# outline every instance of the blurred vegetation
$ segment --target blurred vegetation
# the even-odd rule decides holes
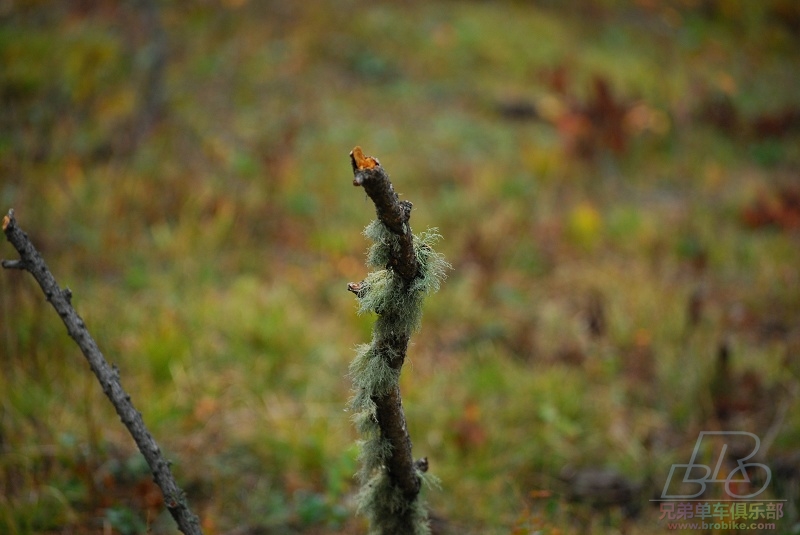
[[[442,488],[425,490],[440,533],[653,533],[661,524],[648,499],[660,492],[671,463],[686,462],[700,430],[731,428],[775,436],[769,459],[796,457],[800,426],[796,395],[800,363],[800,11],[794,1],[661,0],[561,2],[289,2],[233,0],[59,2],[12,0],[0,3],[0,211],[12,207],[107,355],[166,452],[208,533],[364,533],[364,520],[353,516],[356,435],[346,409],[350,385],[346,373],[356,345],[368,340],[373,317],[359,317],[345,283],[363,279],[366,241],[359,233],[373,216],[372,204],[352,184],[348,153],[356,143],[381,160],[402,196],[414,202],[413,227],[439,227],[442,251],[456,269],[426,308],[422,331],[415,336],[401,382],[415,455],[428,457]],[[135,448],[58,319],[25,272],[0,273],[0,530],[4,533],[170,533],[175,530]],[[612,470],[631,483],[639,508],[577,503],[562,470],[566,467]],[[797,521],[798,498],[775,480],[769,496],[789,500],[778,528],[788,533]]]

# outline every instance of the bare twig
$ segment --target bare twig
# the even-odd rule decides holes
[[[31,273],[39,284],[46,297],[63,321],[69,334],[80,348],[110,401],[150,467],[155,481],[163,493],[166,506],[176,522],[180,531],[187,535],[202,535],[199,519],[190,509],[184,493],[177,484],[170,470],[169,463],[163,456],[157,443],[145,425],[142,416],[135,408],[128,393],[121,386],[118,367],[109,365],[88,331],[84,322],[71,305],[72,292],[68,289],[61,289],[41,256],[27,236],[17,225],[13,210],[9,210],[2,223],[2,228],[8,240],[20,254],[20,260],[2,260],[2,267],[9,269],[23,269]]]

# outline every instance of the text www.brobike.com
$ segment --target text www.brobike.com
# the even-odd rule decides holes
[[[687,523],[667,523],[666,525],[669,530],[673,530],[696,529],[700,530],[719,529],[752,530],[776,530],[775,523],[751,523],[730,521],[732,522],[709,522]]]

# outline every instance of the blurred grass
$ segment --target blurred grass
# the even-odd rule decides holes
[[[761,116],[799,107],[796,13],[789,3],[596,2],[585,3],[388,3],[166,2],[157,7],[168,40],[162,119],[141,136],[136,127],[154,54],[152,33],[133,4],[61,5],[23,1],[0,6],[0,205],[13,208],[111,361],[158,440],[170,454],[208,533],[260,526],[278,533],[351,533],[365,530],[352,511],[356,450],[346,405],[353,347],[368,340],[372,318],[358,316],[344,285],[365,275],[363,228],[373,216],[372,204],[352,185],[347,153],[357,143],[382,160],[403,197],[414,202],[413,228],[438,227],[445,239],[439,246],[456,269],[427,307],[422,332],[414,338],[402,385],[416,456],[427,455],[443,489],[425,491],[434,511],[457,533],[653,532],[659,512],[647,507],[633,524],[566,501],[559,475],[564,465],[612,467],[634,480],[659,489],[670,464],[686,457],[699,431],[714,425],[708,389],[720,340],[732,339],[734,368],[756,370],[767,390],[779,398],[787,381],[797,381],[800,252],[797,229],[751,229],[741,215],[761,195],[798,180],[798,130],[769,137],[743,127]],[[11,533],[137,531],[170,532],[174,529],[146,490],[147,474],[108,466],[135,458],[135,449],[56,318],[26,274],[6,271],[0,278],[3,373],[0,377],[0,531]],[[582,137],[558,110],[586,108],[593,100],[592,80],[605,79],[616,104],[639,107],[641,128],[629,132],[622,152]],[[800,431],[795,401],[773,449],[776,454],[795,450]],[[587,299],[600,294],[607,329],[593,338],[585,320]],[[699,288],[705,297],[700,321],[688,329],[688,301]],[[501,111],[510,104],[532,105],[535,117],[515,118]],[[749,420],[747,431],[765,433],[764,421]],[[566,74],[563,91],[551,80],[559,68]],[[538,489],[555,492],[549,501],[530,497]]]

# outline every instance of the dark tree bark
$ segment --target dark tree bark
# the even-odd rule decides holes
[[[362,187],[374,203],[378,220],[398,238],[396,246],[392,247],[386,268],[392,270],[400,276],[406,292],[417,275],[419,268],[414,249],[414,239],[409,223],[412,204],[407,201],[400,201],[385,170],[375,158],[364,156],[359,146],[350,153],[354,176],[353,185]],[[387,392],[370,397],[377,407],[375,413],[381,436],[391,444],[391,453],[385,463],[387,473],[392,485],[401,491],[408,504],[413,504],[418,497],[421,486],[420,472],[427,472],[427,459],[415,462],[412,455],[412,444],[406,423],[399,386],[394,384]],[[381,328],[381,325],[396,325],[402,323],[392,315],[400,315],[402,311],[378,311],[377,338],[373,341],[377,354],[384,358],[389,366],[399,374],[405,360],[410,333],[389,328]],[[350,284],[349,289],[358,295],[362,290],[361,284]],[[415,526],[405,525],[403,533],[414,533]],[[409,525],[415,521],[409,516]]]
[[[2,223],[2,228],[8,240],[20,254],[20,260],[2,260],[2,267],[9,269],[22,269],[31,273],[40,286],[47,299],[62,319],[69,334],[78,345],[100,383],[104,392],[113,405],[121,420],[130,433],[153,473],[154,480],[163,493],[165,504],[181,531],[187,535],[202,535],[199,518],[191,511],[184,493],[177,484],[170,470],[169,463],[163,456],[157,443],[145,425],[141,414],[134,406],[129,395],[122,387],[118,368],[108,363],[90,334],[84,322],[71,305],[71,290],[60,288],[45,262],[28,237],[17,225],[13,210],[9,210]]]
[[[406,283],[410,283],[417,274],[417,265],[413,245],[413,237],[409,223],[412,204],[408,201],[400,201],[387,174],[376,158],[365,157],[360,147],[356,147],[350,154],[354,175],[353,185],[362,186],[375,205],[378,219],[395,234],[400,237],[400,250],[391,258],[389,267],[393,269],[403,278]]]

